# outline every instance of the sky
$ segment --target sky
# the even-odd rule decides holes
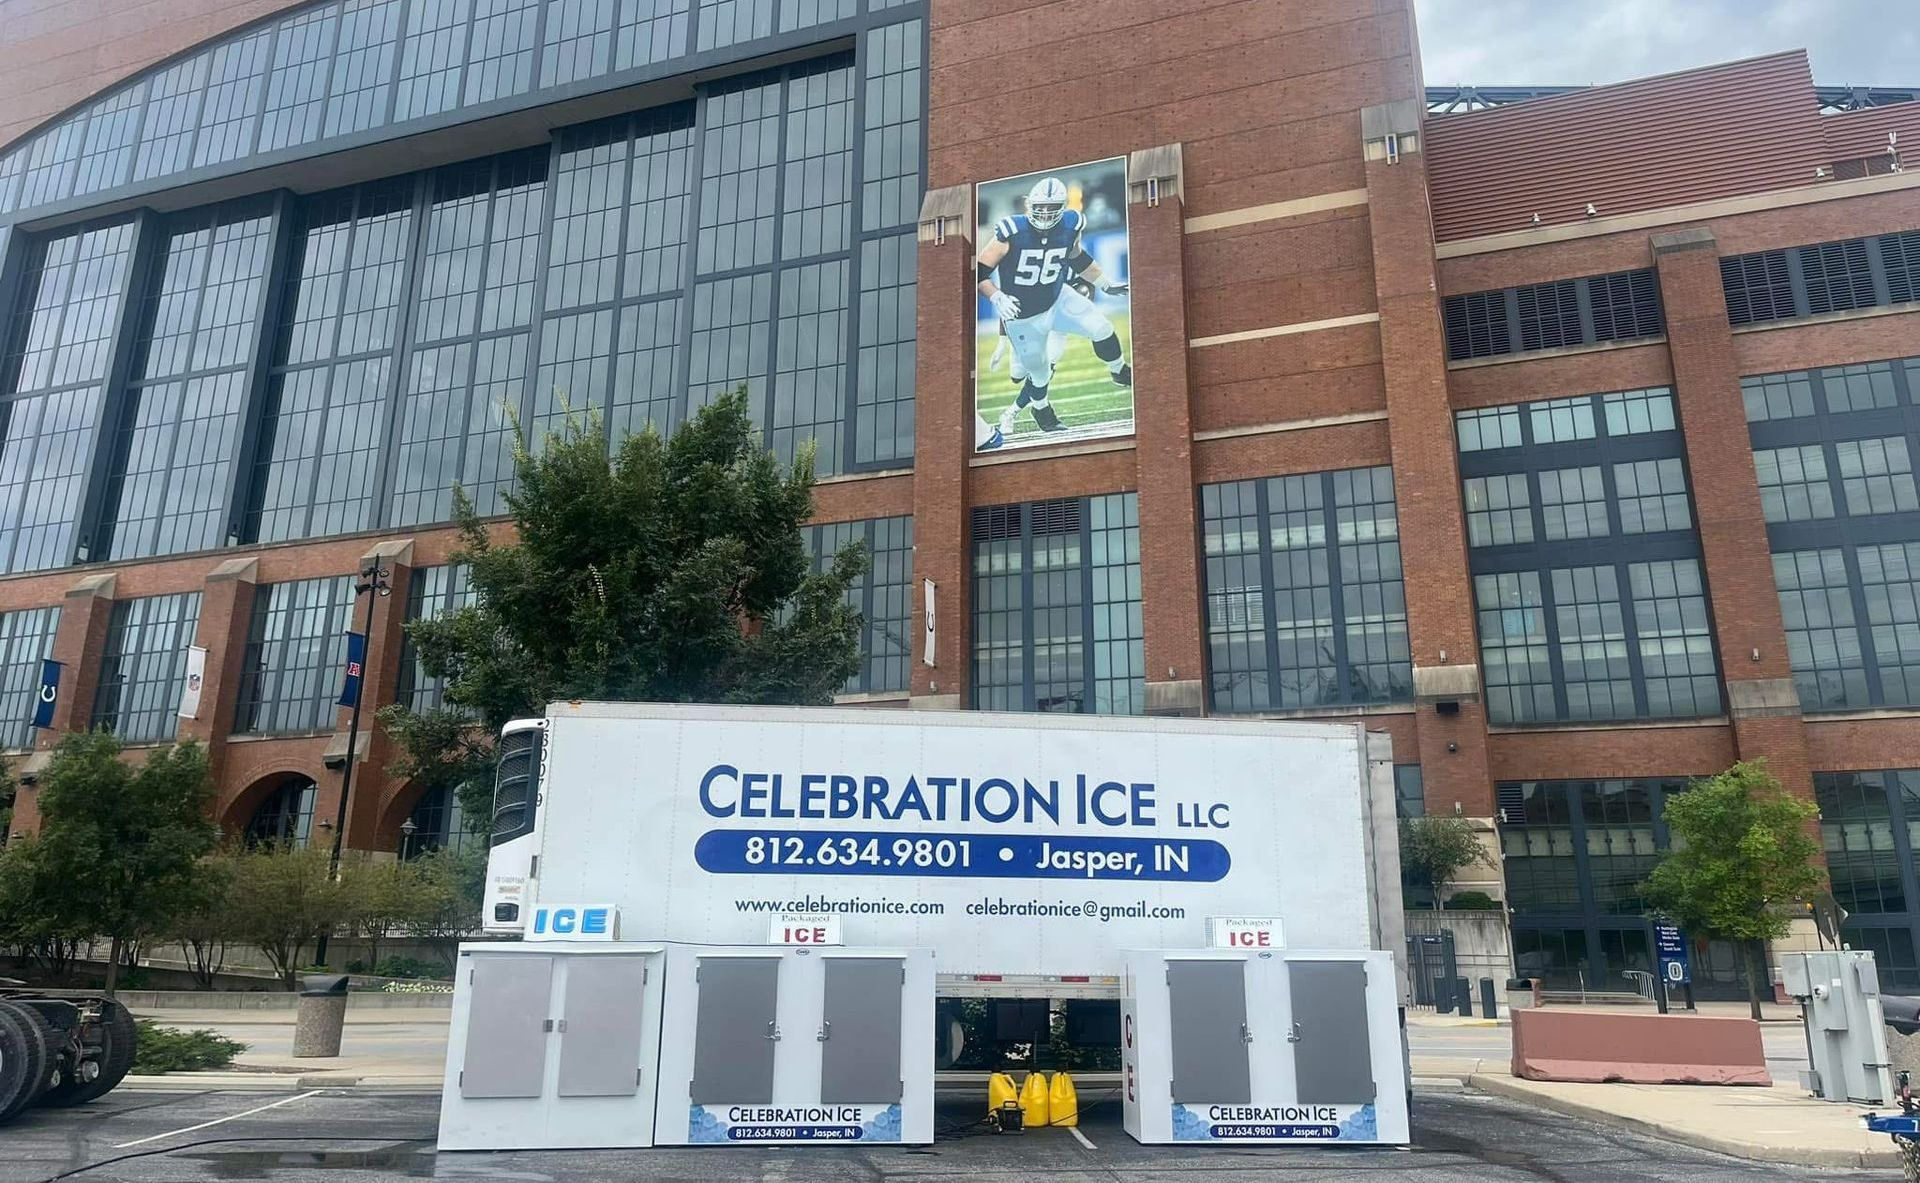
[[[1809,50],[1814,80],[1821,85],[1874,85],[1920,87],[1920,0],[1416,0],[1425,79],[1428,85],[1582,85],[1607,83],[1796,48]]]

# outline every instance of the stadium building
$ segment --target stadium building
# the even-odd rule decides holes
[[[1506,901],[1515,963],[1558,984],[1619,989],[1650,957],[1635,886],[1666,839],[1661,804],[1689,778],[1755,757],[1820,806],[1836,896],[1896,987],[1920,988],[1920,489],[1920,172],[1917,92],[1823,90],[1798,51],[1568,93],[1424,88],[1409,0],[49,0],[0,0],[0,736],[29,780],[61,731],[101,725],[140,745],[192,734],[213,752],[221,822],[235,832],[322,840],[352,759],[351,847],[406,855],[450,840],[453,806],[389,780],[382,737],[349,751],[339,692],[348,628],[367,633],[367,706],[435,701],[402,629],[467,597],[447,520],[455,481],[493,510],[510,484],[508,409],[539,431],[570,407],[597,407],[611,432],[674,426],[715,392],[745,383],[772,448],[818,445],[816,550],[867,543],[865,662],[843,699],[879,707],[1356,718],[1392,735],[1404,810],[1475,818],[1502,857],[1459,883]],[[1696,964],[1703,990],[1738,989],[1738,949]],[[33,725],[50,660],[60,669],[46,728]],[[13,828],[36,825],[29,783]]]

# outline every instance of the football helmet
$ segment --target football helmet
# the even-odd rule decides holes
[[[1025,197],[1025,203],[1028,220],[1033,227],[1040,230],[1048,230],[1059,224],[1063,216],[1068,198],[1066,186],[1057,177],[1046,177],[1034,185]]]

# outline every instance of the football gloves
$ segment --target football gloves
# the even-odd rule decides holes
[[[1004,291],[995,291],[989,299],[997,316],[1003,321],[1020,318],[1020,300]]]

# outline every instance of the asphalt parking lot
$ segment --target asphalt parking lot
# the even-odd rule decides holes
[[[1823,1172],[1748,1163],[1563,1117],[1495,1098],[1451,1092],[1422,1095],[1415,1110],[1415,1146],[1410,1150],[1349,1148],[1199,1149],[1137,1146],[1122,1132],[1119,1111],[1109,1104],[1085,1114],[1078,1139],[1066,1130],[1035,1131],[1021,1136],[953,1136],[929,1148],[842,1147],[436,1154],[432,1145],[438,1098],[428,1094],[381,1094],[341,1089],[280,1097],[235,1093],[119,1093],[76,1111],[32,1110],[0,1132],[0,1183],[42,1183],[71,1177],[90,1183],[196,1183],[221,1180],[275,1180],[281,1183],[347,1183],[411,1177],[565,1183],[620,1179],[729,1183],[756,1181],[914,1181],[964,1177],[971,1183],[1085,1183],[1173,1179],[1225,1183],[1258,1180],[1369,1179],[1449,1183],[1551,1180],[1575,1183],[1770,1181],[1821,1179],[1898,1179],[1898,1172]],[[976,1116],[974,1104],[942,1105],[942,1128],[959,1127]]]

